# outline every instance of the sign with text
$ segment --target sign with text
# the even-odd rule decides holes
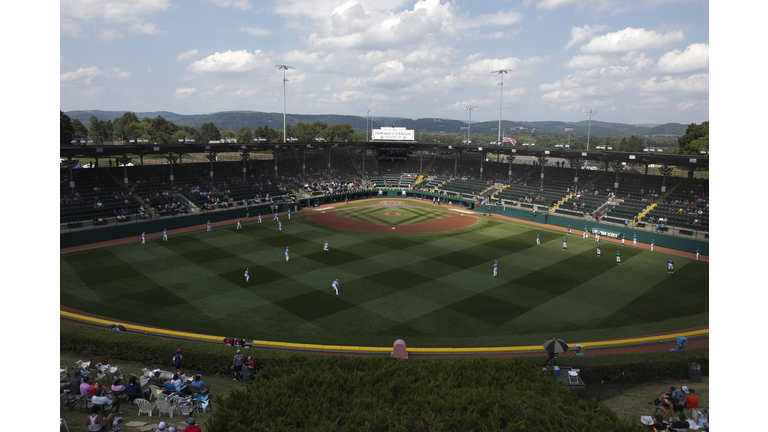
[[[377,140],[386,141],[415,141],[415,130],[407,130],[403,127],[382,127],[381,129],[372,129],[372,138],[375,142]]]

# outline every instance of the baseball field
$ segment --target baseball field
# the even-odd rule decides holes
[[[151,232],[143,246],[139,236],[129,243],[60,254],[60,304],[82,311],[134,323],[205,334],[273,341],[335,345],[392,346],[394,339],[405,339],[409,347],[466,347],[534,345],[554,336],[572,342],[636,336],[706,325],[709,321],[709,263],[611,241],[601,240],[602,257],[597,257],[595,239],[584,240],[576,229],[570,237],[561,231],[500,218],[457,211],[454,207],[407,201],[396,204],[370,200],[316,210],[311,209],[280,216],[282,231],[269,215],[259,224],[253,216],[238,230],[235,222],[169,236],[167,243]],[[674,258],[674,273],[667,272],[668,259]],[[330,286],[338,278],[339,296]],[[498,276],[493,277],[493,262],[498,261]],[[621,266],[616,264],[616,251],[621,251]],[[563,250],[563,238],[567,236],[567,250]]]

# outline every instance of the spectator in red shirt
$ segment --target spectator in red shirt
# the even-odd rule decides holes
[[[694,394],[694,389],[688,389],[689,394],[685,398],[685,407],[689,408],[691,411],[689,416],[692,420],[697,421],[699,417],[700,413],[698,408],[699,402],[699,397]]]

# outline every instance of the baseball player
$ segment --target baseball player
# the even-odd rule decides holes
[[[570,225],[568,225],[568,235],[572,235],[572,230]]]
[[[563,242],[563,250],[567,250],[567,239],[568,238],[564,237]]]
[[[493,269],[493,276],[497,276],[498,266],[498,261],[495,261]]]
[[[617,265],[621,265],[621,256],[619,251],[617,251],[616,259],[617,263]]]
[[[278,220],[278,226],[280,232],[282,229],[282,225],[281,221]]]
[[[332,287],[336,293],[337,296],[338,294],[338,292],[339,282],[337,278],[332,284]]]
[[[287,247],[285,251],[285,254],[286,262],[290,261],[289,260],[289,248]]]
[[[588,239],[588,229],[586,225],[585,224],[583,236],[584,239]]]
[[[207,222],[207,232],[211,232],[211,224],[209,219]]]
[[[673,260],[671,257],[668,262],[668,273],[673,273]]]
[[[291,218],[291,211],[289,207],[287,215],[288,216],[288,220],[292,219]]]
[[[262,219],[260,214],[258,214],[258,223],[262,223]]]
[[[339,281],[337,278],[331,285],[331,289],[332,287],[335,292],[336,290],[336,295],[339,295]]]
[[[168,241],[167,232],[165,228],[163,231],[163,241]]]
[[[238,218],[237,225],[236,229],[242,229],[241,222],[241,218]]]
[[[625,236],[626,235],[622,234],[622,246],[624,246],[625,242]]]
[[[597,245],[597,256],[600,257],[601,257],[601,250],[599,242]]]
[[[637,236],[635,233],[633,236],[633,246],[636,246],[637,244]]]
[[[247,283],[249,280],[249,269],[247,268],[244,274],[246,281]]]
[[[141,239],[141,243],[142,245],[145,244],[145,232],[142,232]]]
[[[327,240],[324,244],[323,251],[329,251],[328,246],[328,242]]]
[[[596,242],[598,242],[599,244],[600,234],[598,230],[595,234],[596,238]]]
[[[275,217],[274,215],[273,221],[279,221],[278,213],[276,211],[275,213]]]
[[[653,251],[654,249],[654,239],[652,239],[650,246],[650,251]]]
[[[540,236],[538,233],[537,236],[536,241],[537,245],[540,245]]]
[[[699,260],[699,249],[697,246],[696,253],[696,260]]]

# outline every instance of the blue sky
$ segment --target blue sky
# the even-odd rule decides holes
[[[232,110],[283,112],[283,76],[276,63],[296,67],[286,73],[287,112],[299,114],[341,114],[365,116],[369,107],[373,116],[469,119],[464,105],[475,105],[472,121],[498,120],[500,91],[503,87],[502,117],[506,120],[530,121],[547,120],[578,121],[585,119],[582,108],[597,109],[596,120],[634,124],[678,122],[684,124],[709,120],[709,2],[697,0],[661,1],[609,0],[455,0],[390,1],[376,0],[286,0],[278,1],[232,0],[111,0],[61,0],[60,5],[60,110],[88,109],[144,111],[166,110],[189,115]],[[499,87],[499,69],[509,70]]]

